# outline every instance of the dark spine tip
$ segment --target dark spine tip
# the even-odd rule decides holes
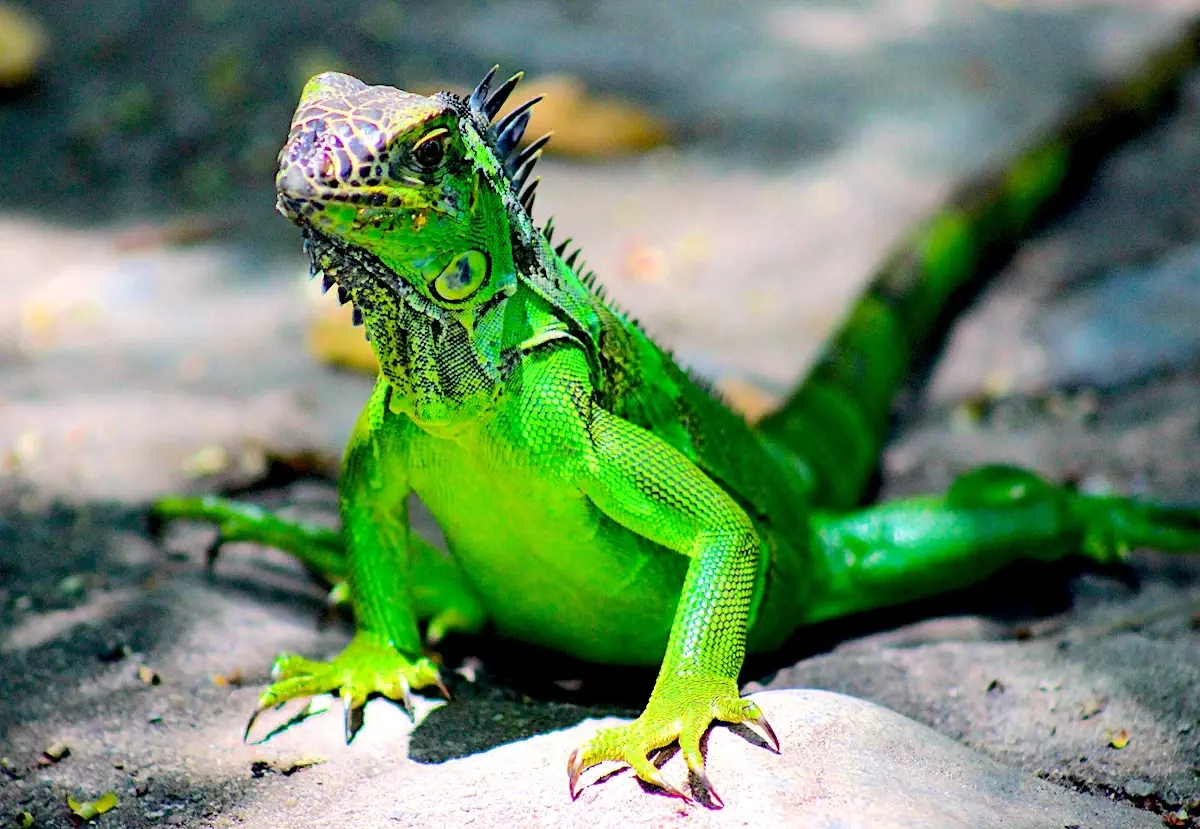
[[[497,128],[496,141],[496,155],[501,159],[507,158],[520,141],[529,122],[531,115],[530,110],[525,110],[518,113],[514,112],[515,117],[511,115],[505,118]]]
[[[482,112],[485,105],[490,87],[496,73],[499,69],[499,64],[493,66],[480,82],[472,93],[468,101],[469,107],[475,111]]]
[[[520,196],[520,200],[527,213],[532,215],[532,208],[540,178],[534,180],[524,191]]]
[[[546,133],[531,143],[518,155],[510,159],[506,164],[506,168],[511,176],[519,170],[545,147],[552,136],[552,133]]]
[[[495,117],[522,78],[524,73],[519,71],[507,80],[489,96],[482,107],[482,111],[488,121]]]
[[[529,180],[531,174],[534,168],[541,157],[540,153],[536,153],[526,161],[524,165],[520,166],[513,177],[513,185],[519,191],[523,186],[525,182]]]
[[[495,125],[494,130],[495,134],[500,135],[509,128],[513,122],[532,109],[535,105],[543,100],[545,96],[537,96],[520,105],[509,113]]]

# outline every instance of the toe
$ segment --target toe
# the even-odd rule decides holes
[[[679,738],[681,751],[688,769],[707,793],[711,801],[719,807],[723,807],[723,802],[715,790],[706,773],[704,758],[701,749],[701,740],[707,729],[707,723],[698,728],[685,728]]]
[[[279,655],[272,666],[271,675],[277,684],[286,681],[301,677],[308,677],[328,671],[330,664],[308,659],[298,655],[285,652]]]
[[[634,753],[625,758],[638,778],[665,791],[668,795],[679,798],[688,802],[692,800],[689,795],[668,782],[662,775],[660,771],[648,758],[645,754]]]

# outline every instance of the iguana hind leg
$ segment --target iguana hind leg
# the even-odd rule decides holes
[[[213,565],[222,547],[227,543],[240,542],[258,543],[288,552],[330,584],[336,584],[345,578],[345,552],[340,533],[336,530],[306,522],[286,519],[252,504],[213,496],[198,497],[171,497],[160,499],[150,507],[151,528],[157,536],[168,521],[189,520],[210,523],[216,526],[217,533],[207,550],[208,566]]]
[[[808,622],[910,601],[979,582],[1004,565],[1019,558],[1050,560],[1081,554],[1104,564],[1119,561],[1135,546],[1173,552],[1200,551],[1200,508],[1163,507],[1124,497],[1085,495],[1047,482],[1031,472],[1006,466],[985,466],[959,478],[944,496],[907,499],[840,515],[819,514],[813,517],[814,543],[827,565],[828,587],[817,604],[806,609]]]
[[[157,533],[168,520],[191,520],[215,524],[218,533],[207,549],[208,563],[211,567],[224,544],[236,542],[258,543],[288,552],[331,586],[330,604],[349,603],[345,547],[340,531],[311,523],[287,519],[253,504],[217,497],[166,497],[154,503],[150,512],[152,527]],[[467,585],[460,569],[451,557],[411,531],[408,536],[410,576],[409,591],[417,620],[427,621],[426,642],[434,645],[450,632],[474,633],[482,629],[486,616],[483,607]]]

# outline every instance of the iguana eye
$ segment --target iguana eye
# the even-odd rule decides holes
[[[477,250],[469,250],[455,256],[430,284],[431,291],[436,298],[448,302],[457,302],[465,300],[475,293],[486,282],[490,269],[490,260],[484,252]]]
[[[446,144],[449,137],[449,131],[444,128],[438,128],[423,136],[412,148],[411,157],[416,167],[423,171],[431,171],[437,168],[445,158]]]

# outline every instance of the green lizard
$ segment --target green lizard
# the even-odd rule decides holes
[[[538,180],[529,178],[546,139],[518,148],[534,100],[492,124],[520,74],[492,90],[495,68],[468,99],[443,92],[426,98],[332,72],[307,83],[279,160],[277,209],[301,227],[314,272],[354,306],[382,369],[345,451],[340,486],[341,532],[283,520],[256,508],[218,498],[169,498],[154,505],[156,519],[188,518],[215,521],[221,541],[251,540],[288,550],[343,589],[354,611],[357,632],[342,653],[327,663],[281,654],[254,715],[288,700],[335,692],[344,703],[348,742],[361,723],[361,707],[375,693],[409,704],[410,690],[441,686],[438,670],[422,649],[449,630],[478,631],[486,622],[505,635],[602,663],[661,665],[648,705],[631,724],[602,730],[567,760],[572,798],[583,770],[606,760],[628,763],[640,779],[686,798],[647,757],[677,740],[687,765],[719,804],[704,771],[700,740],[713,721],[757,724],[778,745],[761,709],[740,696],[737,680],[745,652],[777,649],[799,626],[968,585],[1018,557],[1049,559],[1078,553],[1111,563],[1137,545],[1177,551],[1200,549],[1200,511],[1078,493],[1012,467],[984,467],[958,478],[947,493],[856,509],[886,431],[891,397],[948,296],[968,279],[978,261],[1024,230],[1071,176],[1085,174],[1108,139],[1087,111],[999,174],[984,179],[918,232],[876,279],[811,375],[776,413],[751,427],[604,299],[568,248],[530,218]],[[1105,99],[1107,125],[1138,120],[1168,81],[1156,63],[1160,84]],[[410,531],[406,504],[415,492],[444,529],[449,556]]]

